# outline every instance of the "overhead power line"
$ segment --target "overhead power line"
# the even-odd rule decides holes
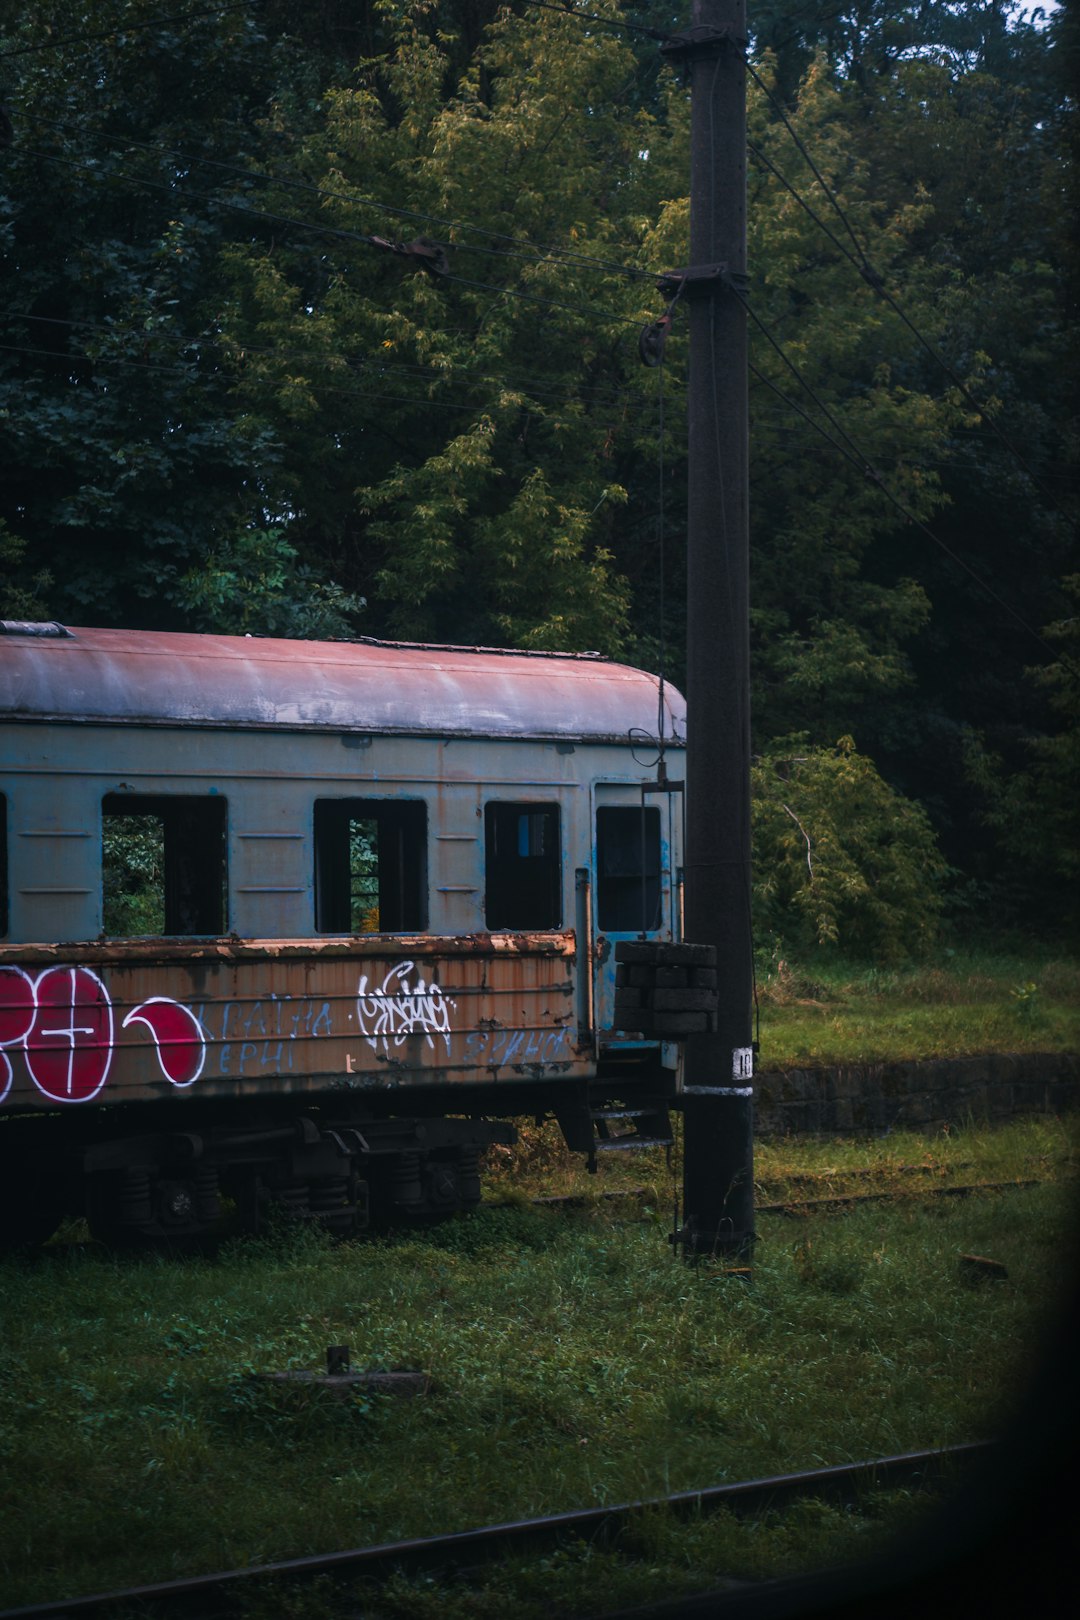
[[[560,246],[542,245],[465,220],[456,219],[382,202],[377,199],[325,187],[294,177],[273,175],[156,143],[138,141],[127,136],[106,131],[87,131],[85,126],[38,120],[38,127],[91,137],[113,145],[156,153],[186,165],[200,165],[256,183],[296,191],[322,199],[343,202],[414,223],[434,226],[447,233],[469,232],[510,246],[499,248],[464,242],[451,243],[455,252],[481,253],[494,257],[520,258],[526,262],[560,262],[568,265],[602,270],[636,279],[655,280],[656,271],[603,259]]]
[[[177,13],[151,18],[142,21],[118,22],[114,27],[40,41],[34,44],[17,47],[0,52],[0,61],[75,45],[80,45],[178,23],[184,23],[251,10],[254,0],[242,0],[237,4],[217,6],[200,11]]]
[[[854,248],[854,253],[832,232],[794,186],[759,148],[748,142],[749,151],[768,167],[838,250],[856,269],[869,286],[893,311],[930,357],[942,370],[1021,468],[1049,506],[1060,514],[1061,509],[1057,498],[1049,491],[1023,454],[975,396],[961,376],[907,314],[870,262],[844,210],[815,163],[805,144],[787,116],[782,104],[747,58],[746,68],[774,108],[842,224]]]
[[[847,217],[788,117],[782,103],[755,68],[744,52],[743,57],[747,71],[769,101],[818,182],[851,239],[860,262],[866,264],[864,252]]]
[[[890,490],[883,477],[839,423],[763,323],[750,311],[752,317],[767,340],[840,436],[835,438],[820,423],[751,363],[750,369],[755,376],[801,417],[843,457],[870,479],[897,511],[969,576],[1018,626],[1056,661],[1061,654],[958,553],[937,535]]]
[[[496,407],[497,401],[459,401],[414,394],[400,395],[360,385],[359,377],[356,386],[319,381],[319,397],[398,404],[424,411],[442,411],[460,414],[482,415]],[[0,342],[0,352],[52,360],[65,359],[70,368],[86,367],[92,378],[116,368],[160,376],[191,377],[191,366],[167,364],[153,360],[112,355],[91,357],[83,356],[59,356],[55,350]],[[645,402],[639,400],[636,406],[640,412]]]
[[[378,237],[291,216],[284,215],[211,193],[182,191],[176,185],[115,171],[108,173],[95,164],[42,150],[27,149],[30,154],[46,161],[89,172],[104,180],[117,177],[134,187],[165,192],[172,197],[214,208],[225,208],[251,218],[348,242],[384,249],[393,245]],[[498,296],[514,298],[555,310],[594,317],[598,321],[631,327],[636,330],[640,324],[639,319],[621,316],[613,317],[610,311],[585,304],[560,301],[512,287],[477,281],[446,273],[439,276],[440,282],[456,284],[471,290],[489,291]]]
[[[128,340],[147,345],[162,345],[177,351],[217,351],[240,363],[253,356],[286,363],[304,361],[313,366],[323,358],[317,351],[257,345],[208,333],[188,334],[89,321],[32,315],[21,310],[0,310],[0,318],[16,325],[23,323]],[[329,359],[345,366],[355,374],[400,374],[420,382],[457,382],[490,383],[506,390],[567,401],[583,399],[581,391],[554,386],[551,378],[501,373],[455,361],[445,366],[427,365],[390,358],[382,351],[345,353],[337,349]],[[588,391],[589,403],[643,405],[650,396],[621,387],[605,387]],[[93,364],[115,358],[135,365],[143,361],[105,354],[90,356],[51,350],[33,350],[76,363]]]
[[[611,18],[596,13],[584,12],[569,4],[559,4],[552,0],[522,0],[522,3],[545,9],[586,22],[620,32],[638,34],[659,42],[663,42],[672,37],[669,32],[623,19]]]
[[[769,160],[750,147],[770,168],[871,287],[894,312],[931,358],[941,369],[1020,467],[1049,507],[1060,515],[1064,515],[1060,503],[1013,441],[975,396],[965,381],[905,311],[870,262],[846,213],[787,114],[782,102],[755,67],[746,51],[741,55],[749,74],[768,100],[819,184],[853,246],[854,254],[848,250]],[[557,4],[552,0],[524,0],[524,3],[559,11],[566,15],[613,28],[644,33],[661,41],[676,39],[678,35],[580,11],[574,6]]]

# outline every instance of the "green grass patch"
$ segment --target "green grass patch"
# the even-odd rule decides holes
[[[887,970],[854,963],[823,953],[795,963],[776,956],[758,972],[762,1068],[810,1063],[823,1064],[973,1055],[998,1051],[1068,1051],[1080,1046],[1080,961],[1031,951],[1014,956],[948,949],[932,962]]]
[[[820,1139],[799,1136],[757,1139],[754,1148],[756,1200],[759,1204],[881,1191],[914,1195],[937,1186],[1068,1178],[1080,1170],[1080,1122],[1073,1116],[1034,1116],[990,1126],[973,1119],[928,1134],[900,1131],[869,1139],[854,1136]],[[520,1139],[516,1147],[493,1149],[485,1177],[485,1195],[491,1202],[525,1206],[533,1196],[573,1196],[603,1208],[611,1197],[639,1193],[648,1218],[669,1220],[681,1180],[681,1126],[677,1117],[674,1149],[599,1156],[596,1175],[589,1174],[581,1157],[569,1153],[553,1120],[537,1126],[530,1120],[518,1120]]]
[[[0,1268],[4,1305],[0,1432],[4,1461],[0,1594],[7,1605],[696,1487],[990,1435],[1026,1367],[1055,1294],[1070,1224],[1070,1144],[1047,1124],[1039,1137],[973,1132],[965,1140],[888,1143],[907,1158],[945,1153],[987,1166],[1040,1156],[1048,1185],[960,1201],[920,1197],[797,1222],[763,1216],[752,1285],[673,1259],[665,1241],[664,1185],[648,1212],[596,1209],[569,1215],[513,1205],[489,1208],[423,1236],[333,1247],[315,1232],[293,1231],[227,1248],[215,1259],[137,1259],[64,1243]],[[719,1578],[768,1575],[864,1549],[893,1518],[869,1507],[854,1514],[814,1505],[776,1522],[655,1526],[653,1540],[609,1555],[627,1570],[627,1602],[679,1577],[689,1591]],[[344,1405],[311,1391],[294,1399],[259,1382],[252,1373],[322,1365],[326,1344],[350,1343],[355,1365],[425,1368],[434,1378],[432,1395],[411,1400],[369,1395]],[[841,1143],[784,1144],[776,1178],[867,1168],[886,1176],[896,1165]],[[520,1611],[540,1593],[533,1564],[511,1604],[503,1571],[482,1588],[454,1596],[462,1614]],[[567,1550],[544,1579],[610,1597],[602,1549]],[[1009,1279],[972,1289],[960,1282],[962,1252],[987,1253],[1008,1266]],[[393,1613],[422,1615],[416,1582]]]

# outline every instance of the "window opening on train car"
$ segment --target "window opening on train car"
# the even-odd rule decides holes
[[[660,810],[655,807],[605,807],[597,809],[597,925],[602,930],[613,932],[655,931],[661,924],[660,848]]]
[[[315,801],[314,812],[316,932],[346,934],[418,932],[427,927],[427,807],[425,802],[409,800],[325,799]]]
[[[487,929],[552,929],[561,926],[561,860],[559,806],[491,800],[485,807],[485,847],[486,881],[485,916]]]
[[[109,794],[103,798],[102,849],[103,931],[106,936],[223,935],[227,925],[226,799],[216,796],[124,794]]]

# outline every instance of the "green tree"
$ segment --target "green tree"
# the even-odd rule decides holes
[[[937,468],[951,437],[971,414],[947,378],[916,379],[917,341],[846,258],[840,235],[849,227],[880,278],[906,281],[907,303],[921,328],[940,333],[942,276],[916,258],[911,245],[930,204],[918,193],[883,196],[867,158],[852,141],[845,105],[826,63],[821,58],[810,68],[789,121],[803,147],[797,149],[766,94],[752,95],[749,121],[753,163],[752,220],[752,550],[756,728],[763,737],[806,731],[822,742],[841,733],[857,712],[861,744],[876,748],[902,725],[912,678],[908,650],[931,610],[910,553],[912,520],[930,521],[945,500]],[[792,193],[792,186],[819,214],[830,211],[804,152],[842,204],[846,226],[831,214],[832,240]]]
[[[280,499],[293,513],[298,546],[371,602],[374,623],[398,634],[501,641],[644,651],[656,641],[657,379],[639,368],[636,333],[659,310],[651,273],[686,261],[687,92],[665,69],[647,98],[640,93],[641,65],[622,39],[549,12],[499,16],[455,82],[458,47],[433,6],[377,6],[393,45],[329,98],[327,126],[303,143],[304,174],[342,240],[233,249],[236,293],[226,324],[245,357],[240,394],[254,419],[271,421],[287,443]],[[905,569],[867,580],[863,560],[887,533],[907,526],[888,494],[925,517],[941,498],[935,473],[917,464],[936,460],[963,410],[946,386],[916,392],[899,372],[915,341],[888,363],[881,361],[882,312],[870,288],[849,272],[767,170],[753,198],[754,305],[783,335],[818,394],[881,468],[884,490],[823,450],[818,438],[763,390],[756,421],[755,535],[762,723],[767,734],[813,723],[825,737],[843,728],[851,701],[897,690],[909,676],[901,649],[926,616],[926,600]],[[844,177],[850,206],[886,270],[903,259],[921,217],[918,203],[881,204],[849,150],[838,92],[820,66],[804,85],[798,118],[826,166]],[[449,273],[433,276],[355,239],[421,232],[446,237]],[[681,332],[669,346],[667,465],[680,457],[685,348]],[[767,156],[788,138],[756,90],[751,122]],[[763,339],[754,357],[766,380],[797,388]],[[680,474],[667,493],[676,554],[684,510]],[[929,313],[938,286],[928,277],[920,295]],[[268,211],[287,207],[284,191],[264,195]]]
[[[980,793],[978,813],[994,833],[1005,858],[992,897],[998,902],[1012,900],[1015,910],[1030,915],[1033,903],[1040,923],[1060,923],[1075,928],[1078,917],[1077,882],[1080,877],[1080,573],[1064,581],[1071,612],[1045,629],[1046,638],[1060,650],[1055,661],[1029,671],[1030,679],[1045,692],[1050,709],[1060,723],[1056,731],[1028,732],[1019,762],[1007,760],[988,745],[985,735],[972,732],[966,738],[966,763]]]
[[[5,520],[0,517],[0,618],[11,620],[40,620],[46,616],[45,598],[52,584],[52,578],[47,569],[40,568],[34,573],[26,567],[27,545],[25,540],[10,531]]]
[[[940,545],[917,532],[893,531],[878,566],[912,569],[932,607],[924,631],[907,646],[914,686],[891,731],[874,738],[859,730],[890,777],[930,806],[951,861],[992,885],[1005,851],[981,817],[967,774],[966,732],[975,726],[1009,772],[1022,767],[1029,737],[1057,734],[1062,720],[1024,671],[1039,657],[1039,627],[1066,611],[1061,579],[1076,567],[1075,275],[1062,274],[1075,261],[1067,193],[1070,133],[1076,121],[1065,58],[1064,12],[1045,30],[1000,27],[999,8],[986,8],[986,39],[962,69],[927,52],[901,60],[875,83],[873,97],[851,97],[851,113],[879,193],[892,199],[921,194],[925,212],[911,243],[922,275],[936,281],[936,319],[926,324],[915,307],[915,320],[973,396],[935,461],[944,503],[930,524]],[[937,388],[945,372],[922,348],[907,371],[916,391]],[[906,310],[910,273],[896,286]]]
[[[238,229],[250,236],[268,225],[247,209],[246,167],[266,155],[272,139],[259,127],[270,103],[295,102],[304,71],[258,24],[258,6],[163,9],[152,0],[53,0],[31,14],[5,3],[0,24],[10,137],[0,171],[0,297],[4,313],[4,344],[0,354],[0,514],[26,542],[11,572],[24,593],[48,571],[48,611],[72,622],[185,623],[189,573],[254,529],[288,521],[270,492],[277,447],[273,424],[246,419],[234,406],[232,366],[218,327],[222,245]]]
[[[374,625],[398,635],[615,650],[624,642],[629,592],[612,560],[611,543],[624,493],[616,465],[630,403],[627,383],[647,281],[618,268],[635,257],[644,224],[636,208],[651,120],[625,105],[620,91],[638,72],[632,52],[609,34],[589,39],[569,17],[498,18],[448,93],[459,46],[433,6],[378,5],[393,48],[362,64],[355,83],[330,92],[326,128],[304,143],[304,174],[321,195],[324,222],[342,235],[313,249],[302,244],[235,249],[231,329],[246,355],[239,393],[255,420],[273,414],[288,448],[282,488],[303,548],[371,602]],[[449,273],[434,274],[363,239],[405,240],[443,235]],[[267,207],[285,206],[282,195],[269,192]]]
[[[786,949],[810,944],[836,945],[889,962],[920,956],[934,943],[942,905],[941,882],[947,873],[925,811],[892,790],[848,736],[831,748],[812,747],[798,737],[776,744],[754,765],[754,810],[755,908],[758,926],[780,938]]]

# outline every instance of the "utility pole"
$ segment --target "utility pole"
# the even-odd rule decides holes
[[[716,1033],[688,1036],[685,1049],[684,1224],[681,1236],[685,1254],[746,1255],[753,1244],[752,949],[750,914],[750,797],[747,320],[740,294],[746,284],[746,137],[745,98],[746,0],[693,0],[691,29],[663,47],[664,54],[688,64],[691,80],[691,266],[664,279],[663,290],[688,306],[690,343],[688,470],[687,733],[685,934],[688,941],[716,946],[720,1000]]]

